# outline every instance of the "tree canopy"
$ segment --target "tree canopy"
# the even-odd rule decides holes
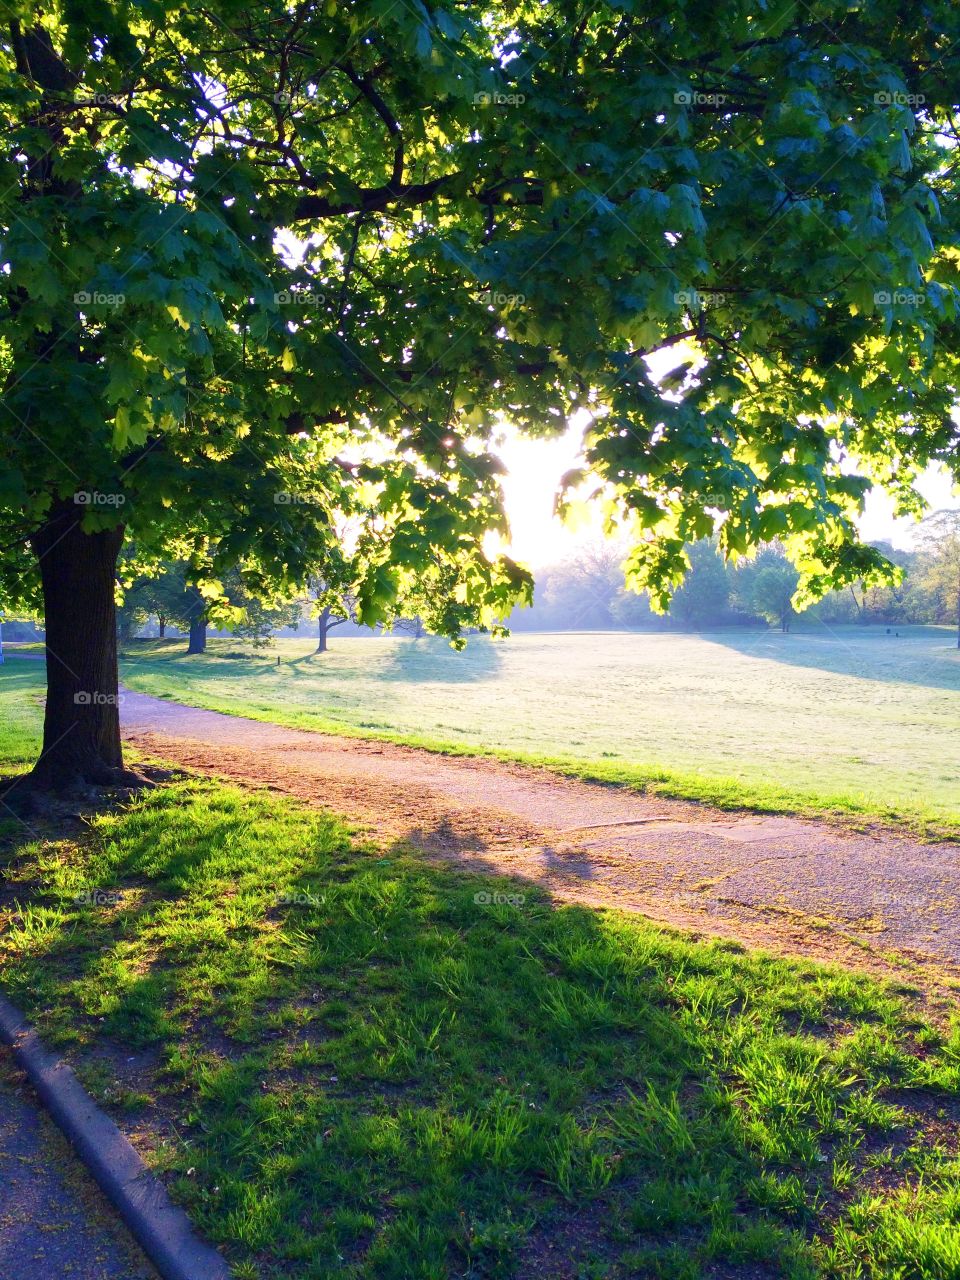
[[[639,538],[631,567],[643,584],[667,581],[679,570],[683,543],[710,531],[720,511],[725,549],[780,535],[832,573],[863,570],[850,519],[869,479],[885,483],[910,507],[915,467],[953,454],[957,259],[951,152],[960,16],[951,4],[897,5],[671,5],[648,17],[629,5],[178,5],[96,3],[17,6],[3,48],[3,124],[9,146],[2,176],[5,508],[25,507],[27,525],[40,521],[53,495],[90,494],[83,527],[104,527],[119,514],[141,547],[186,548],[200,561],[214,537],[218,563],[241,560],[283,579],[321,558],[336,515],[359,502],[377,511],[363,603],[372,613],[428,555],[457,559],[461,590],[480,605],[520,587],[518,574],[480,551],[485,530],[503,527],[494,460],[486,450],[499,413],[533,432],[553,431],[579,406],[594,414],[586,460],[608,498],[658,539]],[[640,356],[682,339],[706,363],[667,399]]]
[[[142,560],[182,558],[215,612],[225,570],[238,565],[248,590],[284,594],[323,570],[334,546],[349,546],[360,617],[370,623],[396,615],[413,585],[450,599],[438,625],[491,624],[530,589],[529,577],[490,543],[506,533],[494,440],[503,419],[536,436],[559,432],[577,410],[588,416],[584,469],[569,477],[631,531],[630,578],[662,604],[684,573],[687,545],[716,531],[725,555],[777,537],[799,564],[808,593],[876,574],[883,557],[858,543],[854,516],[871,482],[889,489],[901,511],[920,510],[913,479],[931,460],[956,465],[957,214],[954,187],[960,12],[952,3],[742,3],[593,4],[348,2],[179,5],[119,0],[12,1],[0,50],[0,117],[7,145],[0,167],[2,402],[0,572],[7,603],[36,602],[39,557],[56,557],[69,528],[91,535],[122,529]],[[683,358],[672,374],[658,377],[646,357],[664,350]]]

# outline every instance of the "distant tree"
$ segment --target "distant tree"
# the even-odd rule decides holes
[[[242,612],[230,629],[232,635],[250,642],[255,649],[264,648],[269,643],[274,631],[297,624],[300,617],[300,605],[296,602],[281,602],[273,605],[265,603],[258,598],[247,593],[239,583],[233,584],[228,573],[226,580],[230,602]]]
[[[585,546],[576,556],[552,567],[547,573],[543,601],[547,615],[558,630],[601,629],[619,625],[614,613],[614,604],[623,586],[623,571],[624,549],[616,544],[596,542]]]
[[[205,653],[207,628],[211,620],[211,607],[215,609],[219,618],[226,622],[226,629],[236,638],[249,641],[256,649],[267,645],[274,631],[298,623],[301,606],[294,600],[285,598],[268,589],[264,581],[246,574],[237,566],[224,572],[222,576],[223,590],[211,602],[187,584],[182,598],[190,631],[188,654]]]
[[[204,652],[207,617],[204,597],[187,581],[188,567],[184,562],[158,562],[147,573],[137,574],[129,566],[132,562],[126,558],[121,561],[118,570],[121,586],[121,600],[117,607],[119,636],[122,641],[129,641],[138,627],[143,625],[151,615],[157,616],[160,638],[164,637],[168,624],[191,633],[191,652]]]
[[[773,623],[778,623],[784,633],[788,632],[792,620],[795,615],[792,601],[799,581],[799,573],[785,557],[769,560],[759,568],[752,580],[751,596],[753,612]]]
[[[229,620],[232,634],[252,642],[255,648],[266,644],[273,630],[297,622],[300,609],[295,602],[273,600],[257,593],[237,568],[223,573],[224,590],[212,602],[189,582],[190,567],[186,562],[176,561],[156,564],[149,573],[135,576],[122,583],[123,598],[118,610],[120,639],[129,640],[135,628],[152,615],[157,617],[161,638],[169,624],[189,633],[187,654],[201,654],[205,652],[211,605],[216,602],[218,617]]]
[[[862,621],[862,611],[860,602],[850,588],[842,591],[834,591],[829,593],[810,610],[810,616],[825,624],[832,625],[845,625]]]
[[[171,625],[181,629],[189,629],[192,621],[202,613],[202,595],[187,582],[184,565],[173,564],[165,567],[156,575],[148,579],[143,598],[151,613],[157,618],[159,637],[164,639],[167,626]]]
[[[851,583],[846,594],[855,608],[855,620],[864,623],[878,622],[889,623],[907,622],[911,606],[911,600],[907,585],[907,572],[914,558],[911,552],[896,548],[888,540],[870,543],[892,564],[902,571],[900,578],[881,583],[871,583],[867,582]]]
[[[610,606],[611,615],[616,625],[631,628],[662,628],[665,624],[665,619],[660,615],[655,614],[651,608],[647,594],[620,588]]]
[[[125,643],[132,639],[134,634],[147,620],[151,611],[145,599],[146,589],[148,585],[148,579],[140,579],[124,592],[122,600],[116,606],[117,635],[120,642]]]
[[[327,653],[329,631],[349,621],[354,621],[356,617],[356,599],[342,584],[331,578],[311,578],[308,600],[311,610],[316,609],[317,625],[317,643],[316,654]]]
[[[356,620],[375,626],[382,624],[385,631],[398,631],[419,639],[429,633],[449,637],[454,648],[463,649],[468,634],[488,633],[498,637],[508,632],[501,622],[480,622],[469,600],[469,587],[459,581],[454,567],[439,560],[433,560],[422,567],[416,579],[412,580],[401,596],[395,597],[384,618],[371,621],[364,612],[357,594]]]
[[[712,625],[719,625],[728,620],[731,592],[731,588],[728,568],[718,551],[716,541],[707,539],[687,548],[690,567],[681,587],[675,592],[669,608],[669,616],[683,627],[696,628]]]
[[[209,615],[204,605],[203,598],[197,591],[194,595],[194,610],[188,621],[189,633],[187,654],[192,655],[199,655],[205,653],[209,620]]]
[[[352,620],[351,614],[335,614],[333,608],[328,605],[322,607],[317,616],[318,627],[317,632],[317,644],[316,653],[325,653],[328,649],[328,638],[330,630]]]
[[[419,614],[409,618],[399,618],[393,624],[392,631],[409,634],[413,639],[417,640],[422,638],[428,633],[423,619]]]
[[[938,511],[923,522],[920,540],[920,562],[917,575],[921,589],[926,592],[934,614],[933,620],[940,622],[949,621],[957,625],[957,647],[960,648],[960,511]]]

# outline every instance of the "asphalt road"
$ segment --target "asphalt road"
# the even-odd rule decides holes
[[[158,1280],[155,1273],[55,1126],[37,1104],[29,1088],[12,1068],[4,1050],[0,1050],[0,1276],[5,1280]]]

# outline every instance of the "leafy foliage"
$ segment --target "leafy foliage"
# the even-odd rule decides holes
[[[200,591],[214,599],[226,567],[241,565],[250,590],[286,595],[346,546],[361,616],[370,623],[395,616],[418,579],[457,601],[435,621],[453,633],[465,620],[491,626],[530,581],[486,536],[506,533],[494,445],[502,417],[533,434],[554,434],[577,409],[591,416],[584,463],[589,489],[633,530],[630,577],[662,604],[686,568],[686,546],[718,528],[722,552],[736,557],[757,541],[781,538],[803,571],[803,592],[877,575],[883,557],[857,542],[853,519],[870,482],[885,485],[902,511],[917,511],[916,472],[955,451],[957,220],[952,171],[960,12],[944,0],[919,6],[822,0],[810,6],[674,4],[652,14],[622,5],[386,5],[377,0],[311,7],[218,0],[202,7],[13,1],[0,55],[0,119],[8,144],[0,186],[2,414],[0,493],[3,595],[31,603],[37,583],[21,544],[56,499],[78,494],[78,517],[89,532],[124,522],[141,559],[183,558]],[[658,383],[645,356],[673,350],[680,367]]]
[[[149,574],[131,576],[128,560],[121,568],[122,598],[118,611],[118,622],[121,636],[129,636],[151,616],[156,616],[162,628],[169,624],[188,630],[192,621],[204,613],[205,601],[187,582],[187,566],[176,563],[156,565]]]

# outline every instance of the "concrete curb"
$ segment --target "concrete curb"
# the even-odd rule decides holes
[[[52,1116],[164,1280],[230,1280],[231,1270],[218,1252],[197,1238],[185,1213],[173,1204],[159,1180],[150,1172],[128,1140],[83,1089],[70,1067],[43,1048],[36,1031],[13,1005],[0,994],[0,1040],[11,1048],[12,1054]]]

